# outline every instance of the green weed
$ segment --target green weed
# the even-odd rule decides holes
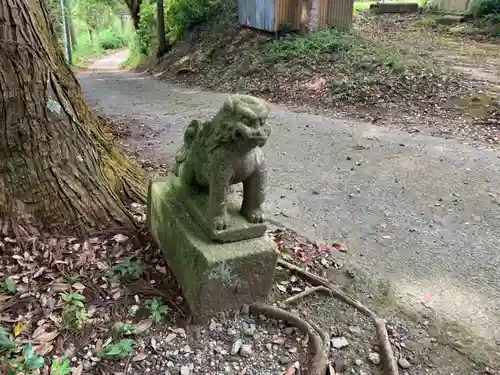
[[[154,297],[153,299],[149,299],[144,302],[145,305],[149,311],[150,315],[150,317],[155,323],[159,323],[160,322],[168,315],[169,311],[169,310],[168,306],[164,304],[160,298]]]
[[[268,45],[264,52],[268,58],[277,62],[296,62],[305,58],[314,57],[321,54],[331,54],[344,52],[348,50],[352,47],[354,40],[352,35],[345,31],[334,29],[327,29],[314,32],[306,36],[295,36],[291,35],[286,37],[281,40],[275,41]]]
[[[135,324],[131,324],[119,322],[113,326],[113,332],[118,336],[123,336],[132,335],[136,334],[137,330],[137,325]]]
[[[15,282],[11,277],[7,277],[4,282],[4,287],[6,292],[10,294],[13,294],[17,293],[17,288]]]
[[[135,340],[129,339],[123,339],[116,343],[111,343],[103,348],[101,351],[96,354],[100,357],[107,358],[122,358],[127,357],[133,354],[133,347],[135,344]]]
[[[130,277],[136,279],[140,278],[143,274],[143,270],[141,266],[137,261],[133,261],[129,258],[125,258],[123,263],[111,267],[108,273],[108,277],[114,281],[118,281],[125,277]]]
[[[415,21],[413,24],[418,27],[426,28],[430,28],[435,29],[439,27],[439,25],[437,22],[435,17],[424,17]]]
[[[22,357],[11,359],[8,360],[9,370],[7,375],[16,375],[20,373],[29,374],[31,370],[35,370],[43,368],[45,364],[45,358],[39,356],[35,353],[35,349],[32,344],[28,344],[23,347]]]
[[[10,338],[10,334],[9,333],[4,327],[0,326],[0,352],[3,351],[9,351],[15,349],[16,346],[15,341]]]
[[[18,343],[14,340],[12,338],[10,334],[5,328],[0,326],[0,363],[7,364],[8,371],[6,375],[16,375],[20,373],[26,374],[30,374],[32,370],[35,370],[43,368],[45,363],[45,359],[35,353],[35,347],[31,344],[25,345],[22,351],[22,356],[15,355],[18,351]]]
[[[112,49],[117,49],[122,47],[126,45],[126,41],[122,35],[121,35],[115,30],[111,28],[103,30],[99,33],[99,44],[101,48],[105,50]]]
[[[87,324],[91,322],[92,314],[86,309],[85,304],[85,298],[83,295],[76,293],[62,293],[61,296],[65,304],[62,309],[61,318],[63,327],[69,330],[75,331],[79,331],[83,329]]]
[[[50,375],[66,375],[72,372],[72,367],[71,367],[69,359],[65,358],[61,360],[55,360],[53,361],[51,366]]]
[[[489,16],[496,15],[500,16],[500,0],[474,0],[470,7],[470,13],[473,17],[477,18],[481,18]]]

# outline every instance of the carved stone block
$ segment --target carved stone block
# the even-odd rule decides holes
[[[240,307],[244,304],[250,304],[257,301],[264,301],[272,285],[277,258],[276,243],[266,235],[230,243],[217,243],[212,241],[187,211],[180,197],[180,180],[172,173],[166,180],[150,182],[148,193],[148,207],[147,222],[153,236],[162,249],[169,265],[182,288],[184,296],[196,320],[202,322],[217,312]],[[258,230],[248,228],[248,223],[237,214],[231,224],[227,236],[234,236],[239,231]],[[258,227],[259,234],[263,228]]]

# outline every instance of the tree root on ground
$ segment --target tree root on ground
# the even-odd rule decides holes
[[[321,292],[326,294],[330,296],[334,296],[333,295],[330,289],[323,286],[316,286],[314,287],[308,288],[306,289],[302,292],[292,296],[288,298],[282,302],[285,306],[288,305],[292,304],[301,299],[309,295],[310,294],[317,292]]]
[[[384,320],[380,318],[371,310],[355,299],[337,290],[334,285],[327,280],[305,270],[282,259],[278,259],[278,265],[295,273],[305,280],[318,287],[323,286],[331,296],[338,299],[356,309],[372,320],[376,328],[377,337],[381,347],[380,349],[381,361],[384,367],[384,375],[399,375],[397,362],[392,349]],[[310,288],[308,293],[303,292],[301,298],[311,293],[314,288]],[[317,289],[314,291],[326,291],[323,289]],[[296,297],[292,302],[296,301],[300,297]]]
[[[255,316],[263,315],[273,319],[286,321],[288,323],[296,327],[309,337],[309,342],[308,346],[310,351],[314,355],[309,366],[309,371],[307,375],[325,375],[328,364],[329,338],[324,339],[321,331],[310,322],[306,321],[298,316],[282,309],[265,304],[256,303],[251,305],[250,306],[250,313]]]

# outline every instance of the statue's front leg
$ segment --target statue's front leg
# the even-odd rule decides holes
[[[212,230],[216,231],[223,230],[227,228],[227,211],[226,207],[227,205],[229,181],[221,176],[215,176],[210,180],[209,191],[209,203],[208,210],[209,218],[212,223]]]
[[[263,160],[256,168],[251,176],[243,182],[243,200],[241,209],[241,213],[249,222],[256,223],[264,222],[264,218],[262,208],[265,198],[265,189],[267,182],[267,171],[265,161]]]

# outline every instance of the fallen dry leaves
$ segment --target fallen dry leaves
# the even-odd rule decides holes
[[[27,240],[17,240],[11,237],[0,237],[0,324],[10,335],[12,341],[16,343],[15,352],[20,352],[24,346],[30,344],[34,346],[36,355],[46,358],[44,367],[40,368],[40,374],[48,374],[52,358],[80,358],[83,348],[93,348],[92,358],[112,343],[113,326],[119,321],[134,327],[136,353],[131,360],[137,362],[146,359],[143,350],[146,344],[139,338],[153,326],[153,321],[146,316],[141,319],[141,308],[136,308],[137,316],[129,315],[131,307],[156,294],[164,298],[169,295],[178,310],[177,302],[179,290],[175,281],[168,273],[161,253],[144,240],[135,238],[128,233],[101,234],[84,240],[69,237],[53,238],[31,238]],[[86,315],[76,314],[76,318],[84,321],[81,330],[70,330],[66,321],[65,309],[70,303],[82,308]],[[135,204],[131,209],[136,218],[143,222],[145,218],[143,206]],[[78,375],[83,373],[83,364],[71,362],[71,374]],[[163,273],[157,271],[155,267],[163,267]],[[129,284],[135,286],[133,291],[128,289]],[[142,289],[146,290],[146,296],[141,294]],[[0,342],[0,357],[3,349]],[[154,286],[149,280],[155,279]]]

